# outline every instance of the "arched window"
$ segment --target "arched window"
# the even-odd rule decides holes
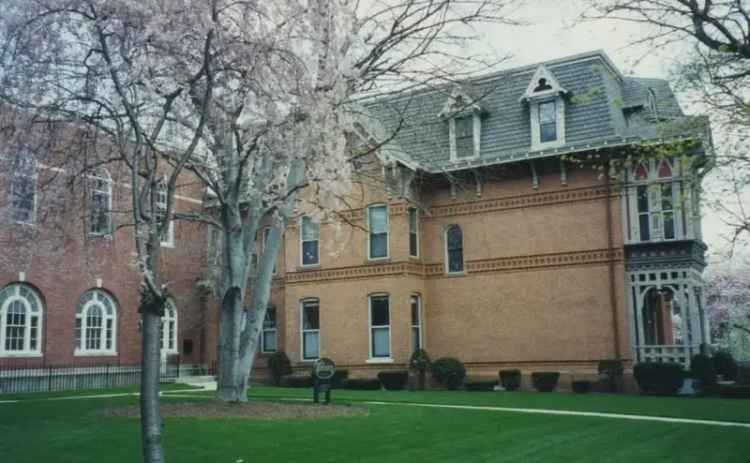
[[[673,181],[674,174],[671,159],[655,159],[641,162],[633,171],[633,178],[636,184],[634,190],[635,195],[633,203],[635,207],[633,213],[636,214],[637,234],[639,241],[666,240],[674,239],[678,237],[677,221],[675,216],[678,212],[675,205],[679,196],[679,183]]]
[[[445,241],[446,245],[446,269],[447,273],[460,273],[464,271],[463,254],[463,242],[462,231],[460,227],[454,224],[449,226],[446,230],[446,237]]]
[[[24,284],[13,284],[3,288],[0,292],[0,356],[32,356],[41,355],[41,341],[43,310],[41,299],[37,292],[29,286]]]
[[[101,354],[116,355],[116,328],[117,315],[115,302],[107,293],[101,290],[95,289],[86,292],[82,295],[76,310],[75,329],[75,355]]]
[[[672,168],[670,163],[668,159],[664,159],[660,162],[657,174],[658,178],[662,179],[667,178],[671,178],[673,174],[672,173]]]
[[[178,352],[177,345],[178,334],[177,327],[178,316],[176,306],[172,300],[167,300],[163,317],[162,318],[160,341],[161,345],[161,350],[165,352],[175,354]]]
[[[12,166],[12,172],[9,191],[9,202],[11,209],[11,216],[12,220],[22,223],[34,223],[36,217],[37,199],[37,163],[33,155],[29,153],[20,153],[15,156]]]
[[[112,181],[107,169],[99,169],[89,180],[90,214],[89,232],[93,235],[105,235],[111,232],[112,189]]]

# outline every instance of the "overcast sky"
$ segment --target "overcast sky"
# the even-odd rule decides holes
[[[643,26],[615,21],[575,22],[585,7],[581,0],[530,0],[515,11],[515,16],[526,21],[530,25],[517,27],[500,26],[488,27],[482,30],[486,43],[500,54],[511,53],[513,58],[506,66],[525,65],[598,49],[603,49],[624,74],[632,74],[642,77],[668,78],[670,69],[681,54],[678,50],[651,50],[646,46],[630,46],[634,39],[644,36]],[[727,235],[729,230],[716,214],[704,207],[703,229],[704,237],[711,253],[727,248]],[[691,113],[690,105],[681,97],[683,109]],[[709,178],[709,183],[716,180]]]

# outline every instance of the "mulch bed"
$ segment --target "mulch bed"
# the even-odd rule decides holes
[[[292,403],[251,401],[243,403],[228,403],[209,400],[211,401],[194,401],[179,403],[166,403],[161,405],[162,417],[220,418],[273,419],[316,419],[345,416],[362,416],[368,414],[368,410],[363,407],[344,405],[323,405]],[[138,406],[108,408],[103,411],[104,416],[113,417],[140,417],[140,411]]]

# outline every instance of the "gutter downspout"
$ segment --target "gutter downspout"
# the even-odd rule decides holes
[[[610,173],[610,163],[608,159],[605,166],[605,206],[607,233],[608,270],[609,278],[609,291],[610,305],[612,316],[612,323],[614,338],[614,348],[615,358],[619,361],[622,357],[620,346],[620,328],[618,322],[617,304],[615,274],[615,260],[612,215],[612,210],[611,197],[612,189]]]

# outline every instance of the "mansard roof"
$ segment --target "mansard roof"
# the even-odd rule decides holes
[[[664,138],[659,129],[665,120],[687,119],[666,80],[626,77],[618,70],[603,51],[594,51],[551,61],[507,70],[461,82],[461,93],[471,97],[471,102],[482,109],[481,151],[479,159],[452,161],[450,157],[449,133],[444,115],[446,103],[455,92],[455,85],[372,97],[361,101],[367,109],[367,117],[376,121],[382,133],[397,133],[386,145],[391,158],[403,157],[405,165],[434,173],[547,157],[605,147],[614,147]],[[557,88],[554,93],[565,99],[565,145],[552,149],[533,151],[531,144],[531,126],[527,94],[539,72],[553,76]],[[692,133],[670,133],[670,138],[703,136],[693,126]],[[653,116],[648,100],[650,94],[655,95],[657,116]],[[705,118],[696,118],[705,123]]]

